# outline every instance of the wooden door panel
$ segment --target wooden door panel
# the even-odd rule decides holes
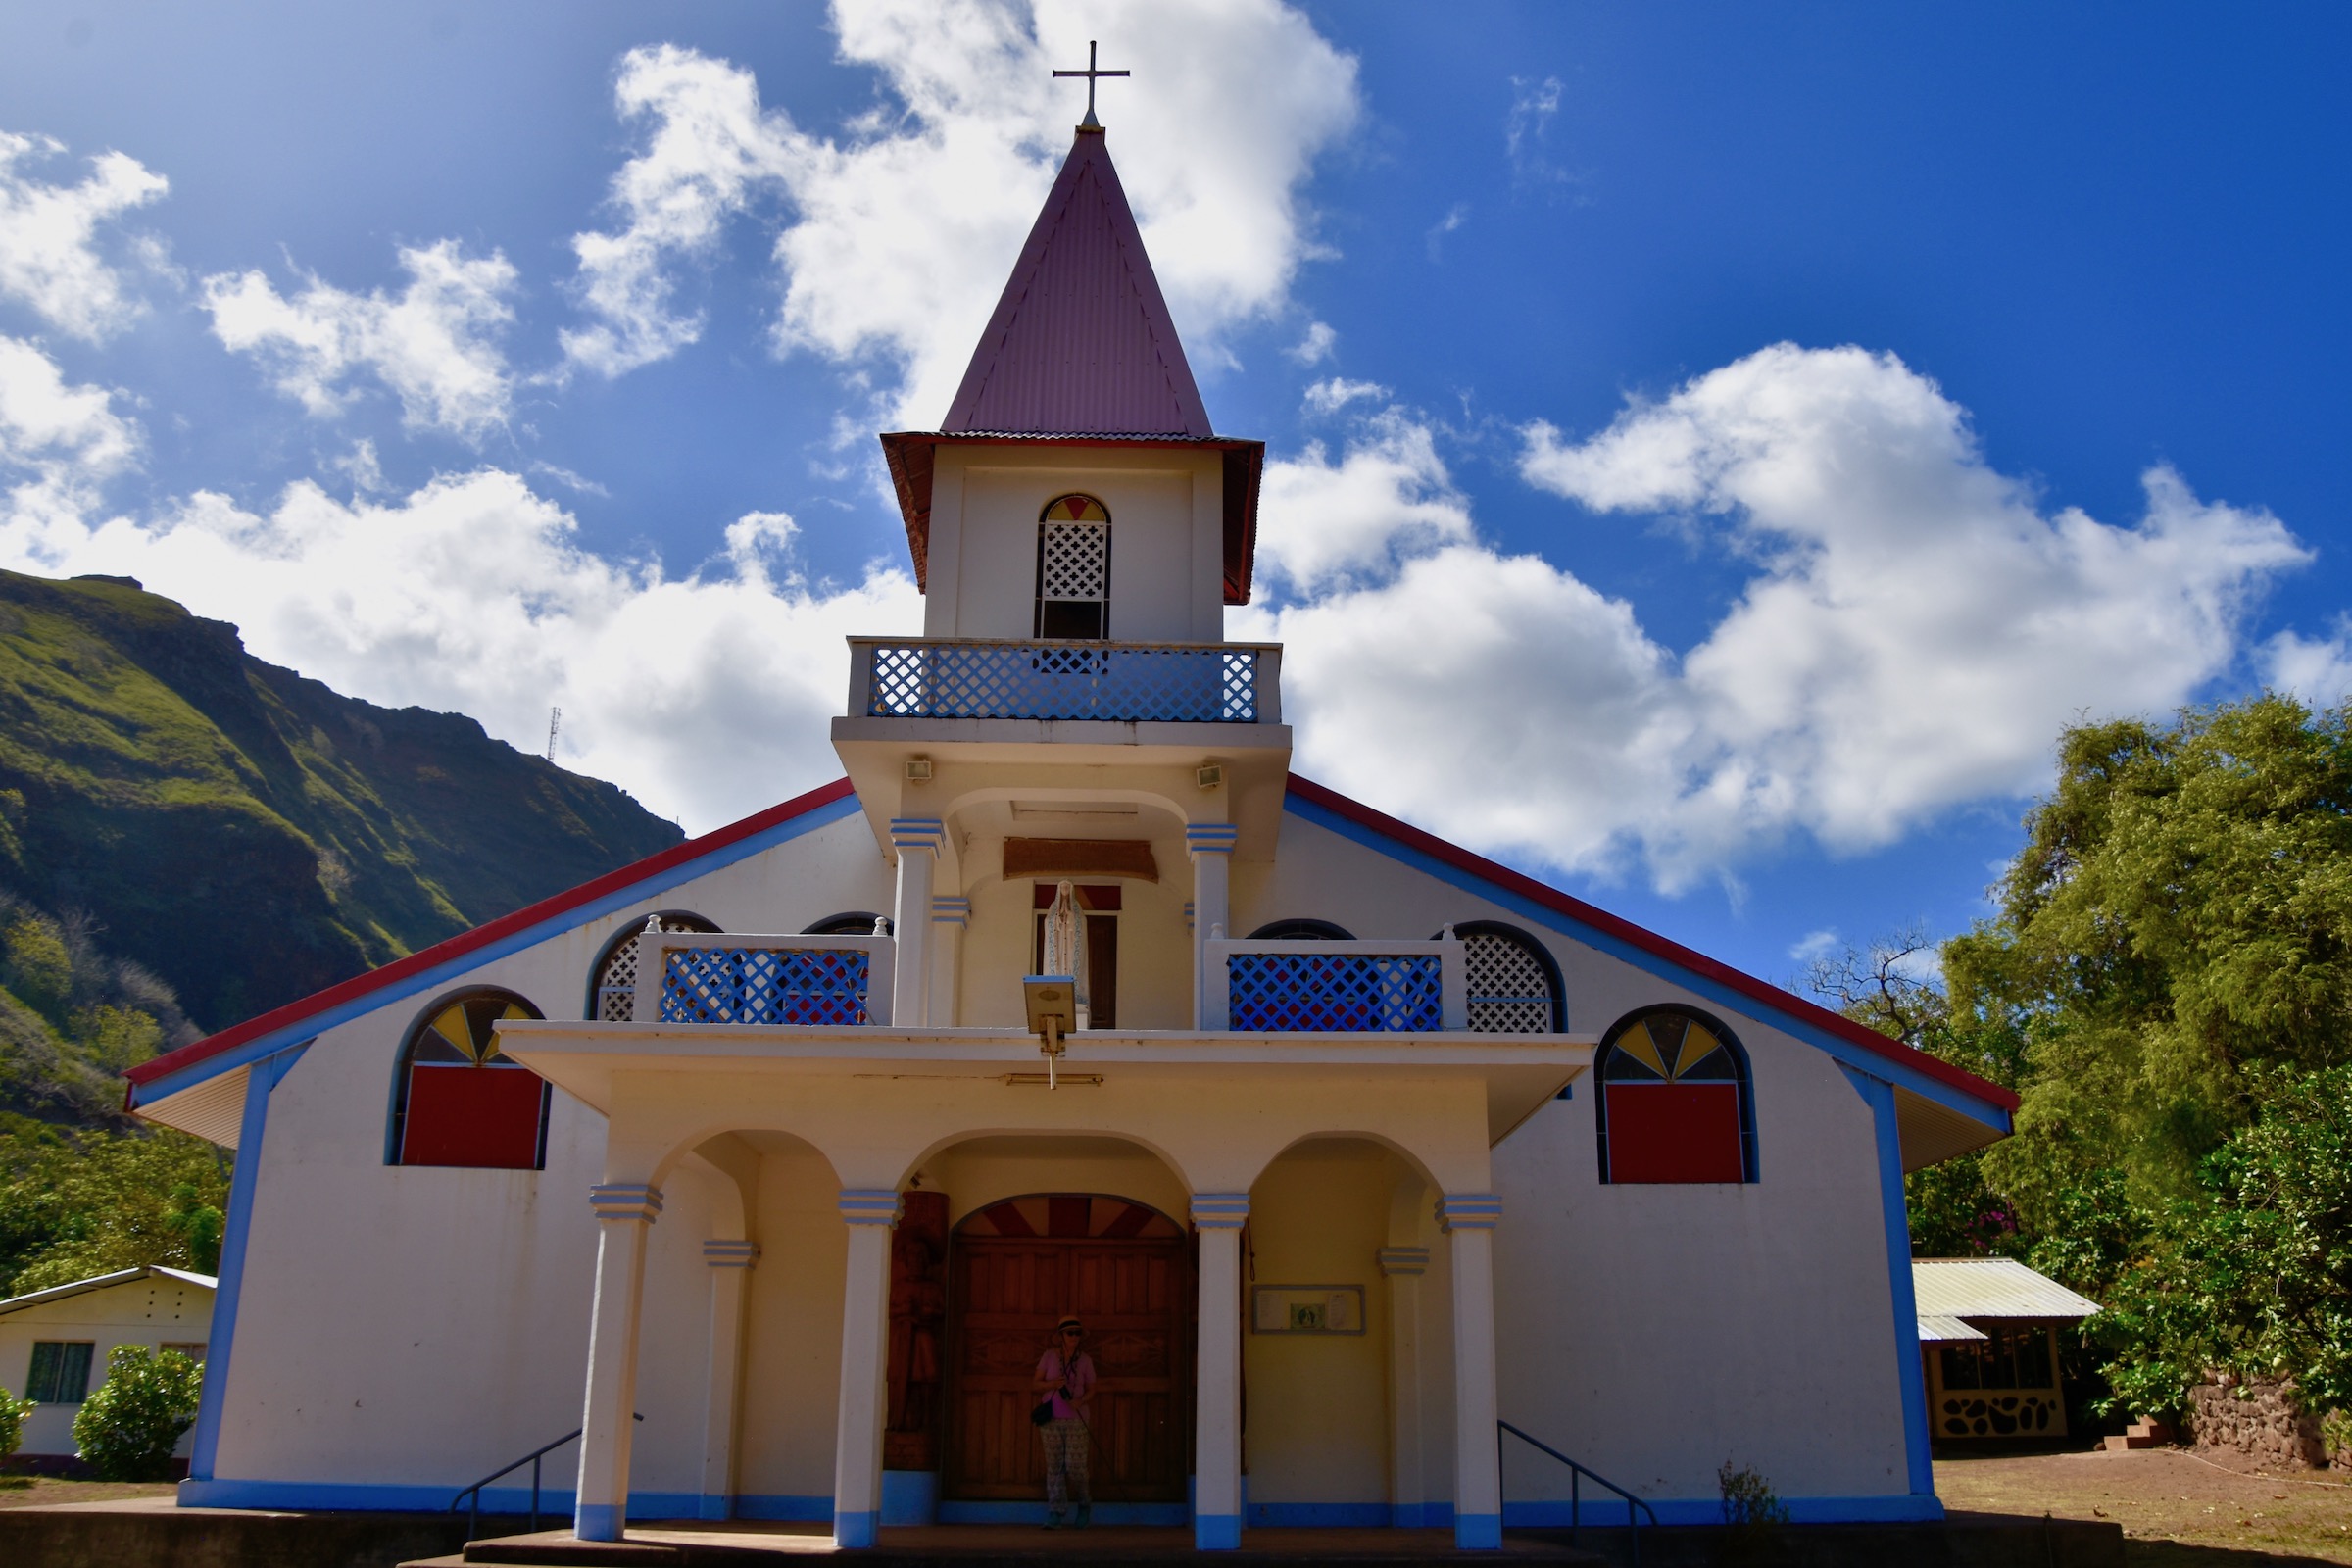
[[[1100,1500],[1181,1501],[1190,1465],[1192,1396],[1189,1271],[1182,1239],[1117,1240],[957,1236],[952,1248],[948,1375],[952,1383],[946,1495],[973,1499],[1034,1499],[1043,1497],[1043,1448],[1029,1420],[1031,1377],[1060,1313],[1073,1310],[1085,1319],[1099,1382],[1092,1417],[1094,1493]]]

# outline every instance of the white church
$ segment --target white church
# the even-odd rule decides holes
[[[1628,1503],[1543,1450],[1570,1457],[1669,1524],[1716,1522],[1724,1464],[1757,1470],[1802,1522],[1936,1519],[1902,1177],[2009,1132],[2012,1095],[1291,772],[1279,647],[1225,641],[1224,610],[1250,598],[1263,444],[1214,432],[1091,109],[939,429],[881,436],[927,607],[922,636],[853,638],[837,782],[173,1053],[130,1073],[136,1113],[238,1151],[186,1505],[425,1510],[552,1441],[543,1502],[593,1542],[659,1519],[826,1521],[844,1547],[900,1525],[1043,1520],[1030,1374],[1062,1313],[1080,1315],[1101,1376],[1092,1420],[1096,1521],[1185,1528],[1201,1550],[1237,1547],[1245,1526],[1448,1527],[1460,1546],[1498,1547],[1505,1526],[1624,1521]],[[1060,972],[1074,1028],[1033,1029],[1029,1008]],[[528,1465],[490,1484],[486,1508],[527,1506]]]

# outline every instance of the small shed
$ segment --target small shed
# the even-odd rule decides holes
[[[77,1450],[71,1427],[79,1406],[104,1376],[110,1352],[122,1344],[179,1350],[200,1362],[205,1359],[217,1283],[214,1277],[158,1265],[129,1268],[0,1300],[0,1387],[36,1402],[25,1424],[18,1460],[37,1463],[72,1458]],[[179,1454],[185,1458],[189,1440],[183,1437]]]
[[[1913,1279],[1933,1436],[1938,1440],[2020,1439],[2064,1436],[2067,1429],[2056,1331],[2099,1312],[2099,1305],[2011,1258],[1914,1259]]]

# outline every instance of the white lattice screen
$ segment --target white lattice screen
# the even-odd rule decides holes
[[[1554,1029],[1553,1008],[1548,975],[1541,959],[1520,941],[1499,933],[1482,932],[1465,935],[1469,1028],[1476,1032],[1512,1033],[1549,1033]]]
[[[1048,521],[1041,524],[1040,598],[1051,601],[1102,602],[1107,598],[1108,524],[1086,521]]]
[[[611,951],[598,974],[595,987],[597,1021],[629,1021],[633,1018],[634,997],[637,975],[637,944],[633,939],[623,939]],[[681,916],[664,916],[660,921],[660,930],[673,932],[705,932],[716,930],[709,922]]]

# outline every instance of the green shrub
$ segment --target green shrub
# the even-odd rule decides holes
[[[156,1353],[140,1346],[119,1346],[110,1352],[107,1379],[83,1403],[72,1426],[80,1456],[102,1479],[116,1481],[154,1481],[170,1479],[172,1450],[196,1418],[203,1371],[191,1358],[174,1349]]]
[[[1735,1468],[1728,1460],[1718,1470],[1725,1524],[1745,1536],[1761,1535],[1788,1522],[1789,1510],[1763,1476],[1751,1467]]]
[[[16,1452],[22,1442],[24,1420],[35,1407],[32,1401],[18,1398],[5,1388],[0,1388],[0,1458],[4,1458]]]

